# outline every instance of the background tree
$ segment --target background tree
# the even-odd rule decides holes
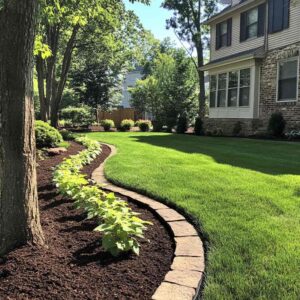
[[[72,60],[78,37],[81,33],[85,35],[83,40],[78,40],[81,45],[85,40],[89,41],[89,34],[91,29],[112,32],[117,28],[121,28],[124,20],[123,18],[124,6],[122,2],[115,0],[69,0],[65,1],[59,0],[43,0],[43,9],[40,18],[39,35],[42,36],[42,43],[48,45],[51,51],[51,55],[44,62],[41,58],[41,52],[36,59],[39,88],[39,92],[41,104],[41,119],[46,120],[50,117],[52,126],[56,126],[58,119],[58,113],[62,99],[64,88],[65,88]],[[142,0],[139,2],[148,3],[148,0]]]
[[[180,41],[186,42],[190,45],[190,49],[187,49],[194,62],[198,74],[199,84],[199,116],[204,117],[205,115],[205,104],[206,100],[205,95],[205,85],[204,72],[199,69],[204,65],[204,50],[207,43],[208,26],[203,25],[203,21],[210,17],[216,9],[218,0],[164,0],[162,6],[167,9],[174,11],[173,15],[167,22],[167,28],[173,28]],[[196,50],[197,56],[195,60],[193,56],[194,50]]]
[[[132,105],[138,110],[142,112],[147,112],[151,114],[154,120],[160,126],[167,125],[170,132],[176,124],[178,116],[185,114],[191,119],[196,114],[197,106],[197,89],[198,85],[197,78],[197,74],[192,61],[186,54],[184,50],[169,47],[167,51],[163,50],[164,53],[159,53],[157,57],[151,62],[147,62],[147,67],[152,72],[143,80],[137,81],[136,86],[131,89],[132,99]]]
[[[122,23],[120,27],[115,27],[113,32],[105,32],[100,28],[90,29],[91,34],[87,34],[87,28],[80,34],[74,53],[74,57],[69,76],[70,80],[68,87],[74,90],[76,96],[79,97],[80,101],[95,108],[99,107],[103,110],[109,110],[120,105],[124,78],[126,74],[140,64],[142,58],[143,46],[147,33],[143,28],[138,18],[130,11],[125,11],[125,7],[123,7],[122,19]]]
[[[0,156],[0,256],[15,247],[29,241],[41,245],[45,242],[40,224],[37,196],[35,149],[35,141],[33,127],[34,117],[32,89],[33,45],[37,0],[4,0],[2,9],[0,11],[0,26],[1,30],[0,41]]]

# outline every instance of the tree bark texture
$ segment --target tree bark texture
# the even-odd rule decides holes
[[[63,93],[67,79],[67,78],[69,71],[72,58],[72,55],[76,38],[78,32],[80,27],[79,25],[76,25],[73,29],[71,36],[68,42],[64,53],[62,65],[62,69],[59,81],[56,89],[56,87],[55,86],[55,91],[53,91],[53,96],[51,102],[51,124],[53,127],[57,127],[58,123],[58,115]]]
[[[0,115],[0,255],[3,255],[12,249],[28,241],[40,245],[44,245],[44,239],[40,223],[37,194],[34,123],[33,95],[32,88],[33,49],[35,20],[37,5],[37,0],[4,0],[4,7],[0,13]]]
[[[41,120],[45,122],[47,122],[49,118],[49,104],[47,103],[47,99],[45,96],[44,77],[45,72],[44,71],[44,62],[41,56],[37,56],[36,59],[36,66],[38,83],[38,87],[40,106],[40,110]]]

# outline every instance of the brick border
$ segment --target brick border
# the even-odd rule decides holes
[[[170,229],[173,235],[176,246],[173,262],[171,266],[171,270],[167,273],[163,281],[152,297],[152,300],[191,300],[195,299],[200,289],[204,276],[205,264],[204,249],[202,241],[193,225],[188,222],[185,217],[180,214],[166,205],[148,197],[142,195],[114,185],[107,181],[104,172],[104,167],[106,160],[115,155],[117,151],[115,147],[111,145],[102,143],[110,148],[111,152],[108,158],[93,172],[92,179],[97,182],[104,185],[103,189],[120,194],[142,204],[156,213],[160,218]]]

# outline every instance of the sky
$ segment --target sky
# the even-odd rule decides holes
[[[145,29],[150,30],[154,35],[157,39],[163,40],[164,38],[169,37],[180,47],[181,45],[177,38],[172,29],[168,30],[166,28],[166,20],[172,16],[172,11],[168,11],[168,10],[161,7],[162,0],[152,0],[150,5],[148,6],[137,2],[133,4],[126,0],[125,0],[125,4],[127,9],[133,10],[140,19]]]

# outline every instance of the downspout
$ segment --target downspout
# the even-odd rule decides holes
[[[269,33],[268,31],[269,17],[268,0],[266,2],[266,13],[265,30],[264,45],[264,49],[267,54],[267,52],[269,47],[268,43],[269,45],[269,36],[268,38]]]
[[[269,27],[269,6],[269,1],[267,0],[266,3],[265,26],[264,45],[265,56],[266,56],[269,48],[269,31],[268,33]],[[261,65],[260,64],[259,77],[259,86],[258,101],[257,116],[259,120],[260,114],[260,109],[261,91],[261,70],[262,72]]]

